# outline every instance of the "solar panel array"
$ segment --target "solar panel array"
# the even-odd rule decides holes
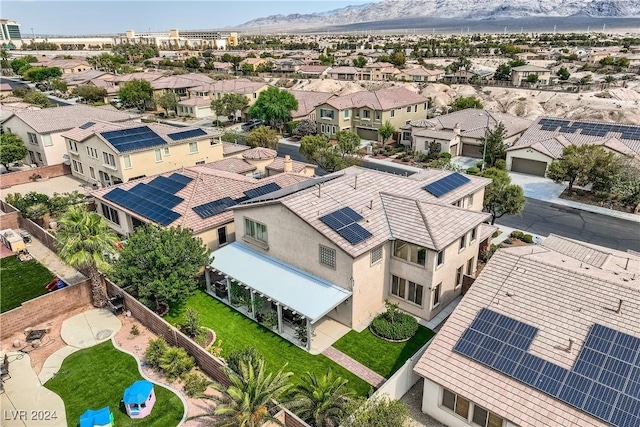
[[[438,198],[463,185],[470,181],[469,178],[457,172],[455,172],[447,176],[425,186],[424,189],[425,190]]]
[[[85,129],[85,130],[89,128],[94,125],[95,125],[95,122],[90,121],[88,122],[83,124],[78,127],[81,129]]]
[[[223,212],[228,208],[252,198],[262,196],[282,188],[276,183],[269,183],[255,188],[244,191],[245,196],[235,199],[227,197],[203,204],[192,208],[201,218],[205,219]]]
[[[147,183],[140,183],[127,191],[117,187],[104,195],[105,199],[113,202],[148,219],[164,226],[169,225],[181,216],[181,215],[171,209],[184,200],[174,194],[186,186],[193,179],[192,178],[176,173],[168,177],[159,176]]]
[[[640,338],[635,337],[598,324],[593,325],[572,369],[567,369],[527,352],[538,330],[534,327],[488,309],[483,308],[455,345],[454,351],[491,368],[617,427],[636,427],[640,425]]]
[[[143,126],[134,128],[103,132],[101,134],[114,148],[120,152],[126,152],[154,147],[163,145],[167,145],[166,141],[160,136],[147,126]]]
[[[186,139],[199,136],[203,136],[207,134],[204,130],[197,128],[198,129],[193,129],[179,132],[173,133],[166,135],[170,138],[175,141]]]
[[[319,218],[325,224],[353,245],[361,242],[371,237],[373,234],[358,224],[356,222],[364,218],[362,216],[349,207],[345,207],[325,215]]]
[[[615,133],[619,134],[621,139],[640,140],[640,126],[621,125],[606,123],[599,123],[576,121],[572,121],[560,119],[548,119],[544,118],[539,121],[541,131],[558,131],[562,133],[575,133],[579,130],[581,135],[604,137],[611,133]]]

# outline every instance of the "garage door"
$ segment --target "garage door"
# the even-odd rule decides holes
[[[378,139],[378,135],[377,130],[368,129],[364,128],[357,128],[357,133],[361,138],[366,140],[377,141]]]
[[[482,146],[478,145],[470,144],[466,144],[466,143],[462,145],[462,156],[470,157],[475,158],[482,158],[482,154],[481,152]]]
[[[521,158],[512,158],[512,164],[511,171],[516,172],[532,175],[541,176],[545,176],[547,164],[546,162],[527,159]]]

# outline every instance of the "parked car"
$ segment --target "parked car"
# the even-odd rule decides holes
[[[246,132],[264,124],[263,120],[253,119],[248,122],[242,125],[241,127],[242,131]]]

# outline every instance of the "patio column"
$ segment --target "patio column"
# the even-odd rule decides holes
[[[309,318],[307,316],[306,320],[307,338],[307,343],[306,347],[308,351],[310,350],[311,346],[311,335],[312,337],[311,330],[311,323]]]
[[[207,291],[211,291],[211,284],[210,271],[210,267],[207,266],[205,269],[205,275],[206,287]]]
[[[226,283],[227,287],[227,298],[228,296],[229,305],[232,305],[231,290],[231,282],[228,276],[225,276]]]
[[[254,320],[256,319],[255,307],[254,303],[255,299],[255,293],[253,289],[250,289],[251,307],[251,313]]]
[[[281,334],[282,334],[283,330],[282,311],[282,306],[279,304],[281,303],[276,303],[277,308],[278,326],[278,333]]]

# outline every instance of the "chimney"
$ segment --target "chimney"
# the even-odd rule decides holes
[[[459,123],[456,123],[453,130],[454,134],[459,135],[460,135],[461,131],[461,128]]]
[[[286,173],[287,172],[292,172],[292,161],[290,157],[290,155],[285,155],[284,160],[284,167],[283,171]]]

